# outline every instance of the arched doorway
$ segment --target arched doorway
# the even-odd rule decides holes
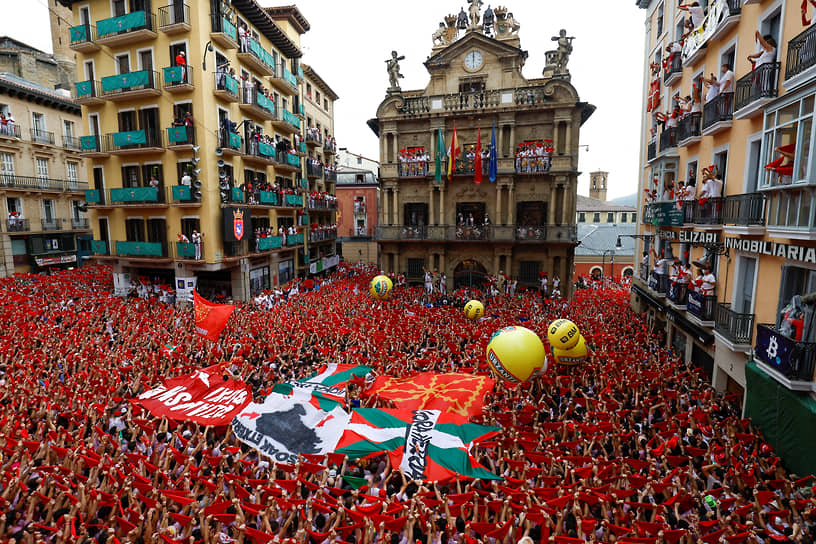
[[[461,287],[474,288],[482,288],[488,281],[488,273],[484,266],[476,260],[464,260],[458,264],[454,270],[454,290]]]

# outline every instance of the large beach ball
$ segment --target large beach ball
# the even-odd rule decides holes
[[[563,350],[570,349],[578,343],[580,333],[578,327],[572,321],[565,319],[558,319],[550,323],[548,330],[548,340],[553,349],[559,349]]]
[[[486,358],[493,374],[503,381],[511,383],[518,383],[527,381],[546,364],[546,353],[543,344],[538,336],[532,331],[526,328],[518,326],[509,326],[495,332],[490,339],[486,351]]]
[[[484,314],[484,305],[480,301],[476,300],[470,300],[464,307],[464,311],[465,315],[468,319],[475,320],[481,318]]]
[[[393,284],[390,278],[384,275],[378,275],[371,280],[370,287],[370,293],[374,298],[381,299],[386,298],[390,292],[393,286]]]
[[[588,356],[588,349],[583,336],[579,335],[578,341],[572,348],[564,350],[553,347],[552,352],[553,358],[557,364],[569,366],[577,365],[583,362]]]

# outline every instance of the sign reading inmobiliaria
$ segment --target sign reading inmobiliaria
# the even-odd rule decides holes
[[[131,401],[143,407],[159,418],[165,416],[172,420],[188,420],[203,425],[221,426],[229,424],[252,399],[250,387],[243,382],[230,379],[224,381],[219,364],[189,374],[169,379]]]

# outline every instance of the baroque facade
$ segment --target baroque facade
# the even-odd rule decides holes
[[[395,51],[388,63],[391,86],[370,125],[380,139],[381,202],[377,232],[381,267],[388,272],[405,272],[409,281],[420,281],[425,270],[447,274],[449,287],[478,284],[499,273],[518,279],[521,285],[537,285],[541,273],[572,277],[574,251],[577,243],[575,223],[579,130],[595,109],[581,100],[571,84],[567,64],[572,40],[562,31],[558,50],[546,54],[545,78],[528,79],[521,73],[528,53],[520,48],[519,25],[503,7],[481,14],[476,6],[471,6],[469,23],[461,36],[451,15],[434,35],[433,53],[424,63],[431,79],[425,89],[405,91],[398,87],[400,58]],[[476,148],[479,140],[483,154],[481,183],[476,183]],[[489,152],[495,130],[495,171],[491,176]],[[448,163],[452,146],[454,156],[448,177]],[[565,283],[564,296],[572,291]]]

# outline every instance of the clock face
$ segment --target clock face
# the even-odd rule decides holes
[[[482,54],[476,50],[468,52],[465,58],[465,67],[469,70],[478,70],[482,66],[483,60]]]

